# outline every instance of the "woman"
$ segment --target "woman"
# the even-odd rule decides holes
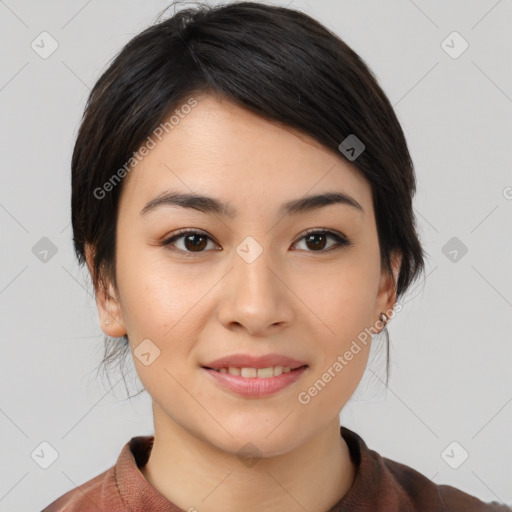
[[[437,485],[410,467],[385,458],[369,448],[358,434],[340,425],[339,416],[364,374],[373,335],[385,329],[397,302],[424,270],[424,253],[416,233],[412,204],[416,179],[404,136],[390,103],[363,61],[340,39],[302,12],[251,2],[184,10],[148,29],[130,41],[95,85],[88,102],[72,158],[72,219],[76,254],[92,275],[102,330],[117,343],[109,359],[130,351],[139,378],[152,399],[155,435],[131,438],[113,467],[53,502],[44,511],[288,511],[486,511],[511,509],[495,502],[487,503],[448,485]]]

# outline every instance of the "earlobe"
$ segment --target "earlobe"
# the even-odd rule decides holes
[[[108,286],[109,288],[108,292],[102,287],[96,294],[96,301],[98,309],[101,326],[104,333],[111,337],[121,337],[127,333],[119,301],[114,292],[112,284],[109,282]]]
[[[398,281],[398,278],[400,270],[403,257],[401,254],[397,253],[398,254],[393,254],[393,256],[391,260],[391,264],[393,271],[393,275],[395,285]],[[396,296],[395,299],[396,301]]]
[[[118,297],[111,282],[108,282],[108,289],[107,291],[101,281],[97,283],[98,288],[95,291],[95,299],[99,315],[100,325],[103,331],[107,336],[114,337],[121,337],[127,333]],[[86,244],[85,251],[88,268],[94,283],[94,271],[93,260],[94,252],[92,247]]]
[[[377,308],[376,315],[385,326],[389,320],[393,315],[393,311],[396,301],[396,287],[402,260],[402,255],[398,253],[392,253],[391,260],[392,276],[387,272],[382,274],[378,300],[377,301]]]
[[[392,276],[390,276],[389,281],[388,301],[387,308],[389,310],[393,309],[397,299],[396,295],[396,291],[398,278],[401,262],[401,256],[392,255],[391,262]]]
[[[390,281],[390,287],[388,308],[390,311],[394,308],[397,298],[396,293],[398,278],[401,266],[402,259],[402,255],[399,253],[393,253],[391,256],[391,265],[393,277]]]

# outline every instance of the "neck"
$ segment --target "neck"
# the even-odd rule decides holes
[[[285,510],[289,512],[326,512],[336,504],[349,490],[354,479],[355,469],[346,443],[340,434],[340,426],[338,418],[305,443],[282,455],[260,459],[256,462],[244,464],[236,454],[225,452],[207,441],[194,436],[166,416],[165,421],[158,421],[155,413],[155,432],[153,446],[148,463],[140,470],[148,482],[164,497],[184,511],[212,512],[222,510],[226,512],[246,511],[251,512],[261,511],[274,512]]]

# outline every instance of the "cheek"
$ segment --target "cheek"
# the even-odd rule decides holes
[[[304,309],[308,316],[307,324],[315,326],[311,334],[318,347],[318,361],[307,384],[315,387],[303,389],[309,396],[312,408],[320,411],[323,406],[343,406],[356,388],[365,370],[368,359],[371,341],[371,332],[366,331],[373,323],[374,308],[377,286],[376,270],[360,257],[356,262],[345,261],[327,273],[318,273],[301,281],[299,293],[308,307]]]
[[[198,277],[199,267],[192,265],[177,265],[171,266],[160,253],[164,249],[150,248],[152,250],[130,255],[126,254],[118,259],[118,277],[120,292],[123,299],[123,314],[125,318],[128,330],[140,336],[146,336],[150,333],[158,333],[158,339],[165,340],[165,332],[171,336],[179,325],[180,320],[191,312],[204,294],[204,289],[208,284],[204,278],[204,273]]]
[[[172,388],[174,383],[168,372],[184,380],[193,348],[204,326],[204,294],[215,284],[216,276],[212,275],[205,276],[204,270],[193,264],[171,265],[161,252],[165,251],[153,247],[138,254],[125,252],[118,259],[118,276],[119,290],[122,297],[122,309],[133,355],[135,367],[141,381],[148,390],[164,382]],[[145,343],[153,361],[150,365],[144,365],[138,355],[143,349]]]
[[[373,318],[378,282],[376,272],[361,260],[358,262],[344,261],[330,269],[325,271],[314,272],[299,279],[294,289],[305,305],[305,311],[323,325],[326,334],[339,342],[351,336],[355,336],[372,322]]]

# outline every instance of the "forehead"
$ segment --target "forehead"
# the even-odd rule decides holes
[[[188,193],[206,193],[233,201],[239,201],[240,208],[253,198],[268,204],[275,201],[280,203],[306,195],[334,190],[350,194],[368,211],[371,207],[371,190],[369,184],[356,168],[341,156],[307,135],[278,123],[269,121],[229,101],[209,95],[196,95],[197,104],[185,114],[174,118],[179,120],[159,138],[153,136],[155,144],[127,175],[123,187],[122,200],[129,205],[142,208],[146,202],[168,189],[178,189]]]

